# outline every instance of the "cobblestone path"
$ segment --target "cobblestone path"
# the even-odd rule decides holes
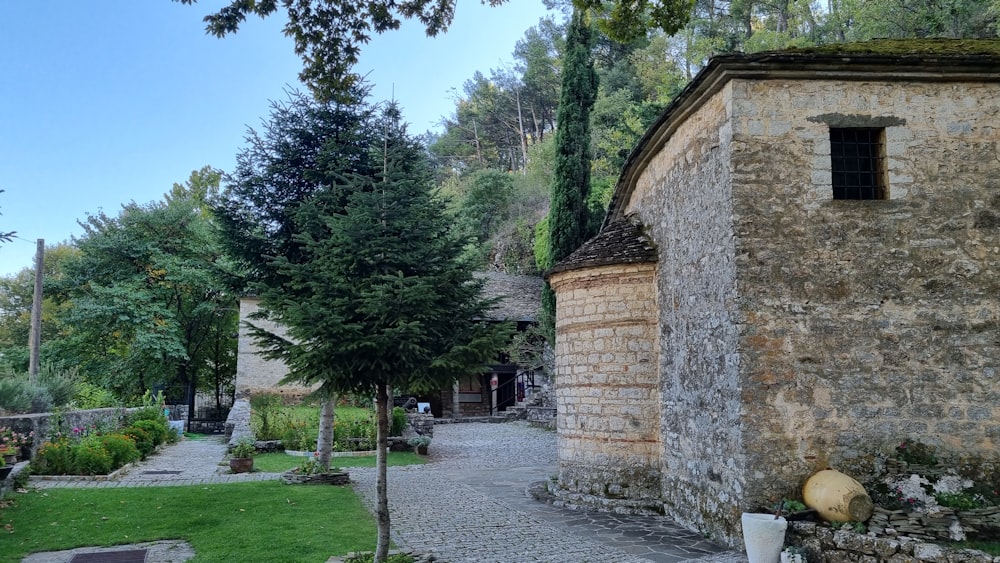
[[[517,423],[495,424],[469,423],[436,425],[430,451],[431,463],[421,466],[390,467],[388,481],[393,533],[398,543],[423,551],[430,551],[450,563],[510,563],[533,562],[560,563],[630,563],[695,561],[699,563],[738,563],[746,558],[727,551],[661,517],[629,516],[563,509],[537,502],[525,493],[531,483],[548,479],[556,473],[555,434]],[[375,470],[354,468],[351,472],[356,488],[371,508],[375,501]]]

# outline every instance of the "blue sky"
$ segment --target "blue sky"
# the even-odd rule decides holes
[[[286,87],[297,87],[300,64],[277,18],[248,20],[239,33],[221,40],[205,35],[201,17],[228,2],[204,0],[190,7],[169,0],[36,0],[0,2],[0,190],[0,231],[16,230],[19,238],[0,247],[0,276],[32,266],[36,238],[53,244],[82,233],[76,222],[99,210],[116,216],[122,203],[158,201],[174,182],[184,182],[192,171],[206,165],[229,171],[248,127],[257,127],[268,114],[269,101],[283,99]],[[518,39],[546,13],[541,0],[511,0],[496,9],[483,6],[476,0],[458,0],[455,20],[447,35],[427,39],[418,23],[406,22],[401,30],[377,37],[364,48],[357,70],[373,85],[373,102],[396,98],[414,134],[436,128],[440,118],[454,111],[453,92],[476,72],[512,64],[511,54]]]

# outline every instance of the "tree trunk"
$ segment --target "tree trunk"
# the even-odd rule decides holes
[[[526,169],[528,161],[527,144],[527,135],[524,129],[524,123],[520,95],[520,89],[515,89],[518,115],[518,132],[520,143],[522,162],[521,170],[523,176],[527,173]]]
[[[377,383],[376,388],[377,448],[377,479],[376,483],[377,501],[376,515],[377,519],[377,543],[375,555],[375,563],[386,563],[390,542],[390,518],[387,494],[387,472],[388,400],[389,402],[388,387],[385,383]]]
[[[318,462],[324,471],[329,470],[332,451],[335,407],[335,397],[331,396],[323,400],[320,407],[319,428],[319,433],[317,443],[317,449],[319,453]]]

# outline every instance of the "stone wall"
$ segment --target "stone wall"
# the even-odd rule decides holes
[[[66,429],[71,429],[75,427],[87,428],[96,424],[101,425],[111,424],[116,426],[127,416],[128,412],[136,409],[114,408],[69,411],[55,415],[51,413],[44,413],[17,415],[0,417],[0,426],[11,428],[15,431],[23,434],[34,433],[34,439],[31,446],[29,458],[32,457],[53,430],[53,425],[58,423],[56,417],[61,421],[61,426]]]
[[[1000,84],[896,81],[881,76],[869,81],[736,80],[732,82],[733,206],[739,286],[740,368],[745,427],[754,427],[754,439],[745,442],[749,470],[765,472],[792,489],[811,471],[833,465],[863,480],[873,471],[878,456],[908,436],[961,454],[995,450],[1000,431],[999,341],[996,337],[1000,312],[1000,136],[996,127],[1000,113]],[[885,127],[889,198],[881,201],[836,201],[832,200],[829,127]]]
[[[657,343],[655,277],[655,264],[628,264],[553,274],[549,280],[557,296],[555,385],[558,410],[558,433],[559,487],[570,493],[626,499],[655,505],[660,493],[659,386],[657,370]]]
[[[240,319],[236,381],[236,397],[247,398],[254,394],[263,392],[278,393],[289,398],[300,398],[311,392],[311,388],[294,385],[279,385],[279,381],[287,374],[287,368],[283,362],[263,358],[245,322],[275,334],[284,335],[286,330],[273,322],[251,319],[251,315],[259,311],[259,298],[245,297],[240,300]]]
[[[743,504],[749,481],[744,457],[743,390],[740,385],[738,348],[737,283],[730,170],[731,131],[727,113],[732,97],[728,85],[698,108],[673,134],[639,178],[633,198],[629,201],[629,211],[638,213],[659,250],[659,270],[657,280],[661,347],[659,364],[662,408],[661,429],[663,469],[662,496],[667,514],[683,525],[706,532],[719,540],[738,542],[741,511],[751,507]]]
[[[796,492],[810,473],[832,464],[863,480],[875,471],[878,457],[907,436],[966,455],[994,449],[1000,436],[1000,388],[995,384],[1000,366],[1000,342],[995,338],[1000,314],[1000,146],[995,125],[1000,114],[1000,84],[897,81],[880,75],[877,80],[729,79],[671,124],[671,133],[639,175],[622,214],[638,214],[659,249],[657,287],[660,310],[663,476],[665,511],[680,522],[731,543],[738,542],[740,512]],[[836,201],[832,200],[829,127],[884,127],[889,199],[880,201]]]
[[[837,530],[811,522],[790,522],[786,538],[786,544],[804,547],[809,554],[809,561],[818,563],[996,563],[1000,559],[979,551],[970,549],[947,548],[941,545],[907,537],[893,538],[876,537],[872,535],[858,533],[845,529]]]

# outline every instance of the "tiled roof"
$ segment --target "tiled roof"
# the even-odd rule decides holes
[[[543,283],[542,278],[537,276],[515,275],[492,271],[474,272],[475,278],[486,280],[483,292],[485,297],[490,298],[499,297],[500,301],[490,314],[490,319],[536,322],[541,305],[541,294]]]
[[[554,273],[608,265],[635,263],[649,263],[657,261],[657,254],[655,245],[645,233],[641,223],[633,215],[610,223],[604,226],[599,234],[586,242],[578,249],[547,272],[546,277]]]

